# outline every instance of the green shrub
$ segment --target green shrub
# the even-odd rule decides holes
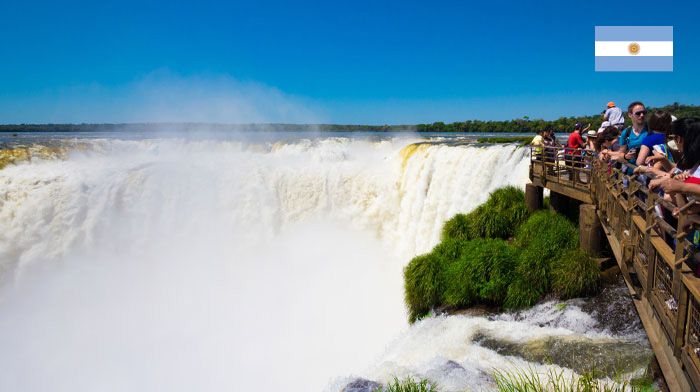
[[[467,241],[465,244],[464,254],[452,263],[446,264],[444,273],[445,291],[442,299],[446,305],[460,307],[470,306],[478,300],[477,287],[473,284],[470,271],[472,264],[479,261],[474,259],[477,249],[477,239],[473,241]]]
[[[568,377],[564,375],[564,371],[558,371],[550,369],[546,375],[541,375],[537,373],[531,368],[525,369],[518,369],[511,371],[504,371],[496,370],[493,375],[497,388],[498,392],[513,392],[517,391],[538,392],[607,392],[640,391],[641,389],[625,380],[612,383],[597,379],[590,374],[585,374],[580,376],[572,375]]]
[[[531,249],[530,255],[534,257],[540,257],[549,260],[558,256],[561,252],[578,247],[578,229],[569,221],[563,216],[551,211],[542,210],[535,213],[517,229],[515,240],[515,245],[523,249]]]
[[[598,290],[599,284],[599,267],[592,258],[580,249],[573,249],[563,253],[553,262],[551,267],[552,289],[560,298],[572,298],[594,294]]]
[[[522,137],[518,136],[516,137],[481,137],[477,138],[477,143],[515,143],[520,146],[524,146],[529,145],[533,138],[529,136]]]
[[[525,195],[523,190],[517,187],[513,186],[506,186],[493,191],[489,196],[489,198],[486,203],[491,205],[502,209],[509,208],[514,205],[520,203],[525,203]]]
[[[451,263],[455,261],[461,257],[467,249],[470,242],[457,239],[448,239],[441,242],[432,249],[431,253],[442,260],[443,264]]]
[[[578,231],[574,225],[564,217],[550,211],[538,211],[518,228],[514,244],[522,249],[515,272],[516,278],[508,289],[504,303],[505,308],[520,308],[534,305],[543,295],[551,291],[552,266],[561,254],[578,247]]]
[[[548,293],[553,292],[564,298],[586,295],[595,292],[598,287],[598,270],[594,262],[578,249],[578,230],[567,218],[552,211],[538,211],[530,217],[525,202],[524,191],[510,185],[492,192],[487,201],[468,214],[458,214],[444,224],[441,243],[428,254],[416,257],[404,268],[405,290],[405,299],[409,312],[409,321],[413,322],[439,306],[465,307],[478,303],[501,305],[507,308],[520,308],[533,305]],[[514,236],[512,244],[504,241]]]
[[[490,194],[489,199],[470,214],[475,227],[473,231],[475,237],[488,238],[498,238],[507,239],[513,236],[517,227],[521,225],[527,218],[529,213],[525,203],[524,192],[520,189],[513,186],[508,186],[496,190]]]
[[[461,257],[455,262],[446,265],[444,303],[451,306],[468,306],[476,302],[482,302],[492,304],[501,304],[505,296],[507,288],[512,279],[517,259],[516,250],[501,239],[477,239],[466,243]]]
[[[444,224],[441,235],[441,240],[444,241],[451,239],[464,240],[469,240],[473,238],[473,230],[471,221],[469,216],[465,214],[457,214]]]
[[[530,285],[534,290],[538,290],[543,293],[549,291],[550,272],[551,258],[546,257],[541,251],[540,247],[530,247],[521,251],[516,272],[517,277]]]
[[[508,238],[512,235],[513,229],[508,214],[504,214],[503,211],[491,208],[485,204],[480,206],[469,214],[469,217],[472,221],[472,238]]]
[[[517,309],[532,306],[536,304],[544,293],[541,288],[541,286],[533,287],[527,280],[518,277],[509,285],[503,304],[504,308],[511,309]]]
[[[444,288],[442,258],[438,257],[433,253],[419,256],[412,259],[404,269],[404,279],[405,301],[409,311],[409,322],[413,323],[418,319],[426,315],[434,307],[440,304],[442,295]]]
[[[494,240],[484,240],[483,244],[477,252],[478,257],[480,262],[474,264],[470,276],[476,287],[480,300],[487,303],[500,305],[504,300],[507,290],[513,278],[518,259],[517,254],[517,250],[506,242],[502,240],[492,239]]]
[[[437,388],[431,383],[427,379],[415,380],[410,377],[407,378],[402,381],[395,377],[394,376],[394,380],[387,385],[386,388],[377,388],[372,392],[437,392]]]
[[[507,186],[491,193],[487,201],[466,215],[458,214],[444,224],[442,235],[442,239],[456,239],[469,240],[477,238],[498,238],[507,239],[513,236],[517,227],[528,217],[528,210],[525,203],[523,191],[513,186]]]
[[[549,263],[546,259],[539,257],[535,254],[531,254],[531,250],[527,249],[520,256],[515,272],[515,279],[508,288],[504,302],[504,307],[511,309],[533,306],[543,295],[549,291]]]

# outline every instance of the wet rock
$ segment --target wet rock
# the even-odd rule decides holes
[[[646,367],[651,359],[652,353],[649,347],[639,342],[630,342],[607,339],[594,339],[583,337],[547,337],[524,342],[513,342],[494,338],[484,335],[479,335],[475,340],[483,346],[491,349],[502,355],[515,356],[520,357],[528,361],[550,364],[554,364],[571,369],[580,374],[591,374],[596,377],[608,377],[612,378],[621,374],[629,373]]]
[[[492,315],[497,314],[500,309],[497,307],[477,304],[471,307],[462,309],[446,309],[444,313],[451,315],[464,315],[474,317],[487,317]]]
[[[382,387],[382,385],[376,382],[360,378],[354,380],[347,385],[342,389],[342,392],[373,392],[378,389]]]
[[[584,312],[588,313],[606,330],[612,334],[618,336],[628,336],[643,333],[643,327],[635,308],[626,285],[621,275],[618,275],[614,284],[606,284],[599,294],[585,301],[581,308]]]
[[[493,378],[488,374],[479,369],[469,366],[465,368],[462,364],[453,360],[444,360],[435,359],[429,366],[429,370],[419,376],[421,379],[425,378],[440,391],[477,391],[484,390],[483,385],[493,385]]]
[[[444,369],[448,371],[457,370],[464,370],[463,366],[456,362],[452,360],[449,360],[445,363],[444,368]]]

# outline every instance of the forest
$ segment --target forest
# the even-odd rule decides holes
[[[139,132],[215,131],[263,131],[276,132],[280,131],[381,132],[441,132],[484,133],[488,132],[503,133],[529,133],[550,128],[561,132],[573,129],[575,123],[580,122],[586,124],[590,123],[593,129],[599,127],[602,122],[601,112],[596,114],[567,117],[561,117],[555,120],[532,119],[528,116],[504,121],[469,120],[449,123],[437,122],[430,124],[396,125],[299,124],[230,124],[208,123],[141,123],[107,124],[12,124],[0,125],[0,132],[119,132],[124,131]],[[660,107],[648,107],[650,111],[665,110],[678,118],[687,117],[700,117],[700,105],[684,105],[676,102],[672,104]],[[623,112],[627,110],[623,107]]]

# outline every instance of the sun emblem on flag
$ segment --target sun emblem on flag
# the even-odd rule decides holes
[[[634,42],[634,43],[629,44],[628,49],[629,53],[633,55],[637,55],[638,54],[640,50],[640,46],[638,43]]]

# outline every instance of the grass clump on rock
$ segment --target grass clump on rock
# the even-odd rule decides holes
[[[409,322],[413,322],[429,313],[432,308],[437,306],[441,303],[442,295],[444,291],[444,268],[440,263],[443,261],[434,253],[414,257],[411,261],[404,269],[405,300],[409,310]]]
[[[445,291],[443,301],[445,305],[457,307],[469,306],[476,303],[500,304],[503,300],[508,286],[511,280],[517,258],[515,249],[502,239],[478,239],[466,242],[465,250],[460,258],[446,263],[445,278]]]
[[[564,299],[593,294],[599,289],[599,267],[592,258],[580,249],[572,249],[563,253],[553,262],[551,274],[552,278],[552,291],[560,297]]]
[[[475,225],[471,219],[470,215],[459,213],[445,223],[442,230],[441,238],[443,242],[450,239],[461,240],[469,240],[475,237],[474,231],[475,229]]]
[[[528,216],[528,212],[523,191],[513,186],[507,186],[491,193],[487,201],[468,214],[458,214],[444,224],[441,239],[455,239],[468,240],[478,238],[498,238],[507,239],[515,235],[515,230]]]
[[[446,223],[442,232],[442,242],[429,253],[413,258],[404,271],[406,304],[409,310],[409,321],[413,322],[427,314],[435,307],[466,307],[478,304],[501,306],[514,309],[533,305],[548,293],[555,293],[563,299],[592,294],[598,289],[598,267],[590,256],[578,249],[578,229],[563,216],[550,211],[538,211],[530,216],[525,205],[523,192],[515,187],[506,187],[493,192],[487,201],[469,214],[458,214]]]
[[[498,392],[505,392],[521,391],[536,392],[546,392],[550,391],[567,392],[616,392],[631,391],[633,392],[646,390],[629,383],[628,381],[614,382],[598,379],[591,374],[565,376],[564,371],[549,370],[548,374],[539,374],[530,368],[524,368],[511,371],[496,371],[493,376]]]
[[[415,380],[413,378],[409,377],[403,380],[399,380],[396,376],[394,380],[388,384],[385,388],[377,388],[372,392],[438,392],[437,388],[427,379]]]
[[[542,210],[533,214],[525,223],[518,227],[515,242],[518,247],[523,248],[532,248],[538,251],[544,252],[543,257],[549,258],[557,254],[563,250],[572,248],[578,246],[578,231],[576,227],[563,216],[552,211]]]
[[[550,211],[543,210],[535,213],[523,224],[518,228],[514,243],[521,250],[515,275],[515,279],[508,289],[504,304],[505,308],[520,308],[533,305],[544,295],[551,292],[551,277],[552,266],[556,260],[561,259],[560,255],[566,251],[578,248],[578,231],[574,225],[563,216]],[[577,291],[573,288],[566,290],[572,293]],[[580,291],[579,295],[589,294]],[[576,260],[583,261],[583,257]]]

